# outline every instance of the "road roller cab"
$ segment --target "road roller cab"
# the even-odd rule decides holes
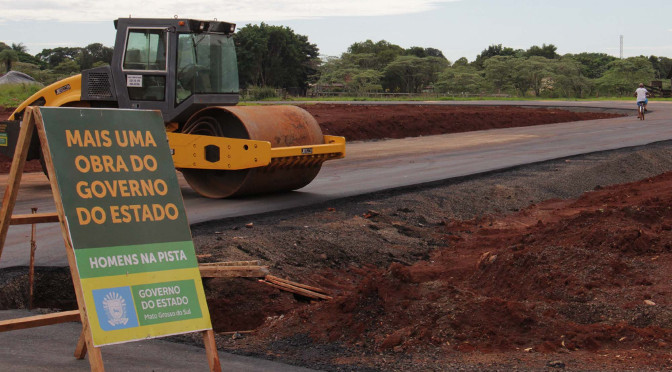
[[[237,64],[233,35],[235,25],[227,22],[180,19],[162,19],[122,18],[115,21],[117,33],[111,65],[83,71],[81,99],[103,106],[107,103],[113,103],[120,108],[161,110],[165,122],[185,123],[188,118],[200,109],[215,105],[236,105],[239,91]]]
[[[204,196],[215,198],[292,190],[305,186],[315,178],[324,161],[345,157],[345,141],[342,137],[324,136],[314,118],[304,110],[293,106],[268,106],[236,107],[239,97],[237,61],[233,36],[236,25],[228,22],[175,19],[120,18],[114,22],[117,32],[111,65],[85,70],[80,74],[55,83],[41,90],[20,105],[0,131],[11,137],[15,136],[26,106],[65,106],[157,110],[162,113],[175,164],[195,191]],[[29,159],[39,157],[38,142],[35,137]]]

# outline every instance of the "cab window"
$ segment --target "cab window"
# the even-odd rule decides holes
[[[230,35],[201,33],[203,34],[180,34],[177,43],[176,94],[176,104],[181,103],[193,94],[212,94],[237,93],[239,85],[236,55],[234,41]]]
[[[167,68],[166,61],[166,53],[167,49],[165,29],[130,29],[127,38],[123,64],[123,68],[126,72],[127,88],[130,100],[149,101],[165,101],[166,75]]]
[[[166,71],[166,34],[164,29],[131,29],[128,34],[123,64],[123,69],[130,70]]]

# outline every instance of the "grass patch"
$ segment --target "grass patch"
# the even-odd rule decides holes
[[[24,101],[42,88],[39,84],[4,84],[0,86],[0,106],[7,108],[14,108],[20,105]]]

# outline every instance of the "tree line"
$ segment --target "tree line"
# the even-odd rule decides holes
[[[672,68],[672,59],[666,57],[644,56],[621,59],[602,53],[584,53],[559,55],[554,45],[531,46],[528,50],[508,48],[496,44],[484,49],[472,63],[463,57],[451,63],[441,56],[431,53],[413,53],[420,48],[404,49],[383,40],[375,43],[368,39],[366,42],[354,44],[338,58],[331,58],[324,63],[317,83],[329,88],[337,87],[353,94],[377,92],[418,93],[425,91],[456,95],[469,94],[503,94],[516,96],[559,97],[581,98],[599,96],[630,95],[637,83],[642,82],[648,84],[654,79],[665,79]],[[430,52],[436,49],[426,48]]]
[[[500,44],[487,47],[471,63],[464,57],[451,63],[439,49],[418,47],[404,48],[384,40],[375,42],[371,40],[353,43],[341,56],[320,58],[318,47],[309,41],[307,36],[295,33],[291,28],[262,24],[243,26],[234,36],[238,59],[240,88],[261,87],[284,88],[304,92],[311,86],[314,90],[338,91],[353,95],[382,92],[391,93],[419,93],[427,91],[450,95],[483,94],[502,94],[518,96],[557,97],[584,97],[629,95],[637,83],[666,78],[672,69],[672,59],[665,57],[643,56],[621,59],[602,53],[558,54],[556,45],[548,44],[522,49],[507,48]],[[48,83],[63,75],[75,74],[84,69],[111,63],[112,49],[97,43],[81,48],[65,47],[46,49],[34,56],[27,53],[24,44],[8,45],[0,42],[0,63],[8,70],[15,64],[16,68],[37,78],[41,82]]]
[[[14,69],[25,73],[31,76],[41,83],[49,84],[61,79],[78,73],[82,70],[104,65],[109,65],[112,59],[113,49],[105,46],[100,43],[94,43],[84,47],[59,47],[51,49],[44,49],[39,53],[33,56],[27,52],[27,47],[21,43],[8,45],[0,41],[0,63],[4,68],[4,72]]]

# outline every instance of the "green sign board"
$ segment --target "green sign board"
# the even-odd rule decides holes
[[[211,325],[191,235],[161,115],[154,111],[41,107],[40,111],[53,166],[51,177],[55,177],[75,257],[95,346],[208,329]]]

